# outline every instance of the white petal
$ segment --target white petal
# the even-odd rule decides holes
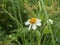
[[[41,23],[36,23],[37,26],[41,26]]]
[[[49,21],[52,25],[53,23],[53,22],[50,18]]]
[[[50,22],[48,23],[53,24],[53,20],[49,19],[47,22],[47,23]]]
[[[41,22],[41,20],[40,19],[36,19],[37,21],[35,22]]]
[[[30,24],[29,19],[26,23],[25,21],[25,25],[29,25]]]
[[[37,19],[36,24],[37,26],[41,26],[41,20]]]
[[[37,28],[35,24],[33,24],[32,27],[33,31],[34,30]]]
[[[30,24],[28,30],[30,30],[32,25],[33,24]]]

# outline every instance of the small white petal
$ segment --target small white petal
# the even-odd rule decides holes
[[[36,24],[37,26],[41,26],[41,20],[37,19]]]
[[[53,23],[53,22],[50,18],[49,21],[52,25]]]
[[[41,20],[40,19],[36,19],[37,21],[35,22],[41,22]]]
[[[41,26],[41,23],[36,23],[37,26]]]
[[[48,23],[53,24],[53,20],[49,19],[47,22],[47,23],[50,22]]]
[[[25,25],[29,25],[30,24],[29,20],[30,21],[29,19],[26,23],[25,21]]]
[[[29,25],[30,23],[29,22],[25,22],[25,25]]]
[[[35,24],[33,24],[32,27],[33,31],[34,30],[37,28]]]
[[[30,30],[32,25],[33,24],[30,24],[28,30]]]
[[[12,37],[12,35],[9,35],[9,37]]]

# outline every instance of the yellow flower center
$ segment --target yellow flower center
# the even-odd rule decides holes
[[[31,25],[32,24],[36,23],[36,18],[31,18],[30,21]]]

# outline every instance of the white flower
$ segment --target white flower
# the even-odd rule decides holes
[[[9,37],[12,37],[12,35],[9,35]]]
[[[28,31],[29,30],[32,28],[34,31],[37,27],[35,26],[41,26],[41,20],[36,18],[33,18],[29,19],[26,23],[25,21],[25,25],[29,25]]]
[[[49,19],[48,19],[47,23],[53,24],[53,20]]]

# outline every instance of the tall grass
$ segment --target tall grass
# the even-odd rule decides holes
[[[0,34],[1,38],[2,38],[0,43],[2,44],[0,45],[60,45],[60,39],[59,41],[60,37],[60,30],[59,32],[60,28],[60,14],[59,16],[60,12],[60,1],[58,0],[1,0],[0,5],[0,10],[1,8],[0,13],[1,17],[0,15],[0,20],[2,20],[1,16],[2,17],[3,16],[4,18],[4,14],[6,18],[7,17],[6,19],[2,18],[5,20],[8,20],[4,22],[2,21],[0,21],[1,22],[2,22],[4,23],[0,23],[0,28],[1,26],[0,32],[1,32],[3,33],[0,33],[1,35]],[[37,27],[37,29],[36,30],[30,29],[32,30],[28,31],[28,26],[25,25],[25,22],[29,19],[31,18],[36,18],[41,19],[41,26]],[[48,20],[51,19],[53,20],[53,24],[51,25],[52,24],[45,22]],[[8,24],[3,24],[6,23]],[[7,28],[10,27],[9,29]]]

